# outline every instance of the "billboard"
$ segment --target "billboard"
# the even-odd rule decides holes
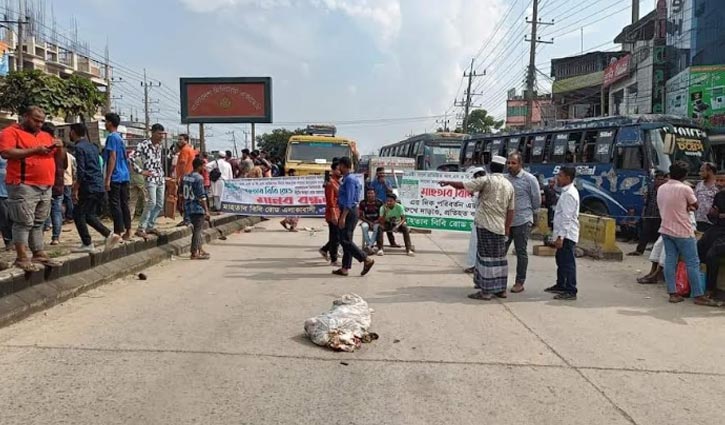
[[[701,126],[707,129],[721,127],[725,127],[725,66],[705,66],[701,67],[691,67],[690,72],[689,97],[689,113],[691,117],[698,121]]]
[[[614,83],[628,76],[630,72],[631,55],[627,55],[617,60],[614,60],[605,70],[603,80],[603,87],[608,87]]]
[[[271,77],[239,77],[237,78],[180,78],[181,120],[183,124],[194,123],[272,123],[272,96]]]

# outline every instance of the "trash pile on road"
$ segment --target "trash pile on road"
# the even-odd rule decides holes
[[[332,309],[315,317],[306,320],[304,324],[305,333],[309,336],[313,343],[339,351],[352,352],[356,349],[361,347],[362,343],[368,343],[379,338],[377,334],[368,331],[371,325],[371,315],[373,311],[368,305],[366,301],[356,294],[346,294],[333,301]]]

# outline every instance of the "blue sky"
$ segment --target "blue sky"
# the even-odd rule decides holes
[[[273,77],[275,126],[257,126],[260,132],[276,126],[297,127],[305,123],[387,119],[382,121],[338,125],[339,133],[357,139],[364,154],[408,135],[436,129],[436,117],[448,111],[453,122],[456,111],[450,107],[455,97],[461,95],[461,75],[475,55],[488,73],[473,85],[483,94],[475,99],[498,116],[505,112],[504,92],[521,84],[529,48],[523,41],[525,15],[530,17],[529,0],[108,0],[47,0],[49,9],[52,5],[60,30],[67,30],[72,16],[78,21],[79,39],[89,41],[93,50],[102,53],[107,39],[116,69],[115,75],[126,80],[114,92],[125,97],[116,101],[124,115],[135,109],[141,114],[139,75],[145,67],[150,77],[162,83],[163,88],[152,90],[152,97],[160,100],[153,118],[175,129],[178,123],[178,78],[192,76],[269,76]],[[549,59],[579,53],[582,26],[584,30],[584,50],[599,46],[601,50],[617,48],[610,41],[630,19],[629,0],[541,0],[542,19],[558,18],[557,26],[542,29],[543,36],[556,35],[556,45],[540,47],[538,62],[547,74]],[[239,139],[248,125],[223,126],[209,126],[211,148],[230,148],[228,131],[235,130]],[[655,0],[643,0],[642,15],[653,9]],[[540,75],[539,86],[544,91],[551,84]]]

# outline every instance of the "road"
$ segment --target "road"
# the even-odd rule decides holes
[[[468,235],[445,233],[412,236],[419,254],[414,259],[390,250],[367,277],[334,278],[315,251],[325,240],[325,233],[285,233],[274,219],[261,225],[251,233],[239,233],[208,247],[214,258],[206,263],[177,259],[147,270],[148,281],[130,278],[105,286],[0,330],[0,422],[4,424],[538,424],[725,424],[721,403],[725,390],[725,310],[693,306],[691,302],[669,305],[662,287],[637,285],[633,279],[647,268],[646,260],[629,258],[622,264],[579,260],[580,298],[574,303],[555,302],[542,289],[554,282],[553,258],[532,257],[526,293],[487,303],[465,298],[472,290],[470,278],[460,273]],[[303,320],[328,309],[333,298],[348,291],[362,295],[375,310],[372,329],[382,337],[355,353],[335,353],[311,344],[303,335]],[[303,226],[322,227],[319,220],[302,220]]]

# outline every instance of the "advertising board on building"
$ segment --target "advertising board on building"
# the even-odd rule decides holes
[[[614,83],[622,79],[627,77],[630,73],[631,55],[627,55],[610,64],[605,70],[603,80],[603,87],[608,87]]]
[[[181,122],[185,124],[190,123],[272,123],[272,96],[271,77],[240,77],[238,78],[180,78]]]
[[[689,110],[690,116],[696,120],[703,127],[708,129],[725,127],[725,65],[721,66],[710,66],[694,67],[690,68],[689,101]]]

